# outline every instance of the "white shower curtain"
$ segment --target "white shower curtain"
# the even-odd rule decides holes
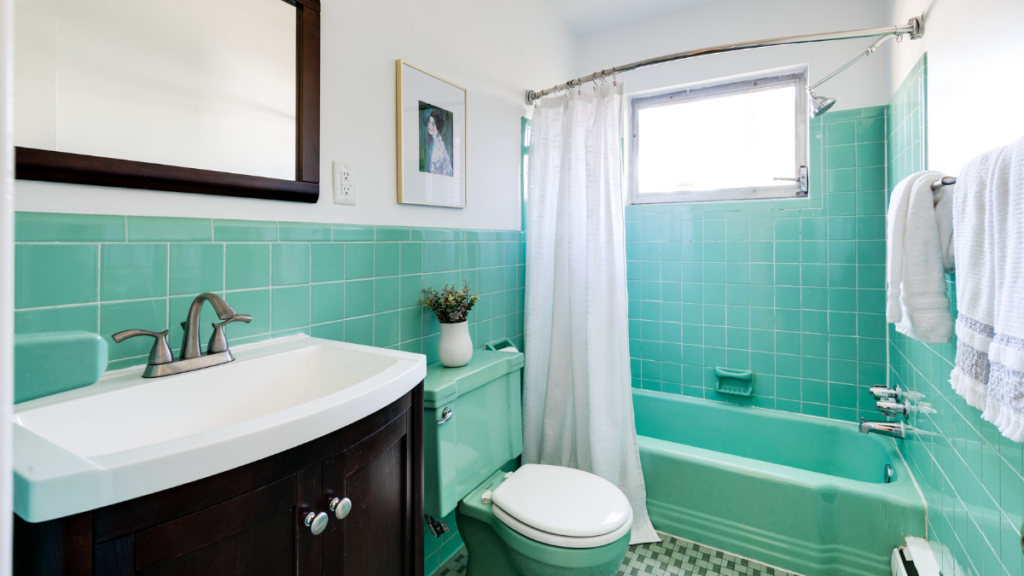
[[[524,462],[565,466],[592,472],[616,484],[630,500],[634,514],[631,544],[660,541],[648,517],[633,414],[628,339],[624,213],[622,189],[622,84],[605,84],[598,90],[571,90],[569,96],[549,98],[539,101],[532,120],[528,208],[524,408]]]

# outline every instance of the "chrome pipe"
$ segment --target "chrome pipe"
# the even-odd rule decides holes
[[[541,91],[528,90],[526,94],[527,103],[531,104],[536,100],[553,93],[617,74],[659,64],[701,56],[775,46],[812,43],[839,40],[886,36],[898,36],[909,35],[911,39],[919,39],[923,34],[923,17],[914,17],[909,20],[907,25],[807,35],[782,37],[758,41],[728,44],[677,53],[638,61],[633,63],[596,72]]]
[[[861,60],[869,56],[874,52],[886,41],[892,38],[892,35],[887,35],[882,37],[871,45],[856,57],[843,66],[810,87],[809,90],[812,91],[829,80],[841,73]]]

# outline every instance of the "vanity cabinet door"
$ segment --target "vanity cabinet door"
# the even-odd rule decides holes
[[[413,511],[413,496],[414,460],[411,456],[410,415],[404,415],[346,451],[323,461],[324,501],[328,509],[332,500],[349,498],[352,507],[345,519],[339,519],[332,513],[330,525],[324,533],[323,574],[333,576],[412,576],[419,563],[414,557],[414,539],[417,533],[412,523],[422,521]]]
[[[353,424],[286,451],[201,480],[89,512],[38,523],[29,523],[15,516],[14,576],[288,576],[318,576],[322,574],[357,576],[422,576],[422,471],[423,383],[382,410]],[[303,520],[310,513],[327,513],[326,530],[315,536]],[[340,520],[329,510],[331,499],[348,497],[353,505],[347,517]]]
[[[297,473],[222,503],[95,547],[95,574],[133,574],[149,576],[180,575],[198,576],[236,574],[277,576],[286,575],[312,575],[321,573],[321,537],[313,535],[303,522],[304,513],[322,499],[320,464],[302,470]]]

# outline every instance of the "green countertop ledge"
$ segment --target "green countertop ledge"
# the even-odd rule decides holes
[[[77,331],[69,331],[19,335],[15,335],[15,404],[93,384],[101,377],[107,367],[108,349],[106,341],[97,334]]]

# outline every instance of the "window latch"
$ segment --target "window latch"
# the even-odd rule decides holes
[[[794,178],[792,177],[775,177],[774,180],[779,181],[791,181],[799,183],[799,189],[798,196],[807,196],[809,187],[808,182],[809,179],[807,166],[801,166],[799,170],[799,176]]]

